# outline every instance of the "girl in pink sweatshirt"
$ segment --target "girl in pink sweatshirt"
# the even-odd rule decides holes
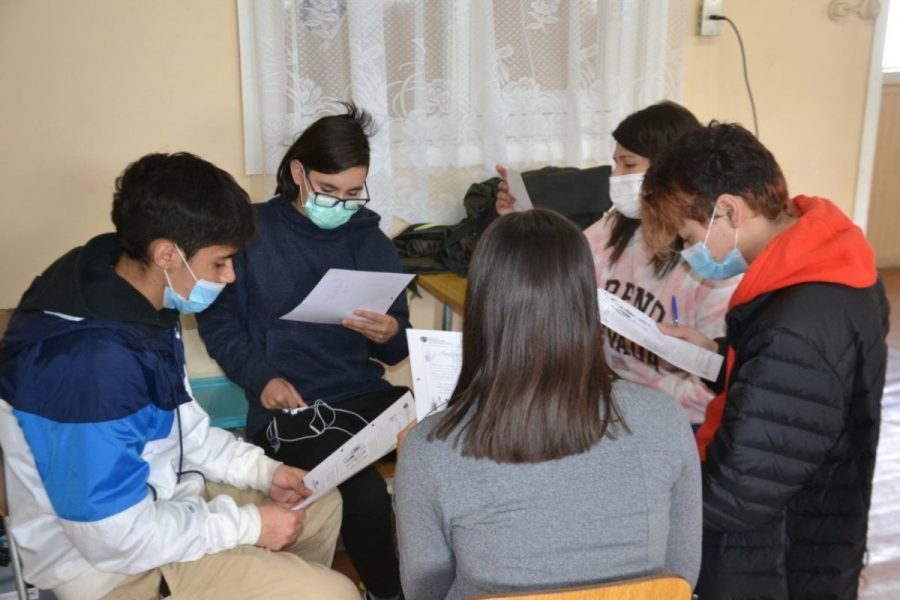
[[[631,114],[620,123],[612,134],[615,141],[614,166],[610,180],[610,196],[613,208],[585,231],[593,253],[598,286],[635,306],[657,322],[692,326],[711,338],[722,337],[725,329],[724,317],[729,299],[740,278],[718,282],[700,279],[682,262],[676,247],[665,257],[650,255],[643,241],[640,218],[641,196],[640,191],[644,173],[656,157],[683,132],[700,128],[699,122],[686,108],[671,102],[661,102]],[[692,424],[702,423],[706,406],[713,397],[712,391],[696,376],[677,369],[656,355],[613,331],[606,330],[606,355],[611,368],[624,379],[656,388],[672,394],[685,409]],[[496,207],[499,214],[510,212],[513,201],[504,182],[500,186]]]

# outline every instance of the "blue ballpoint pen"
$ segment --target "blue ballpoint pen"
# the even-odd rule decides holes
[[[677,300],[675,295],[672,294],[670,304],[673,320],[675,326],[679,326],[679,318],[678,305]]]

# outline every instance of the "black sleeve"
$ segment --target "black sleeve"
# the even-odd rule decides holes
[[[724,388],[725,382],[726,361],[723,361],[723,363],[716,380],[714,381],[705,379],[701,379],[706,386],[710,388],[713,392],[717,394],[721,393]],[[728,341],[725,337],[715,338],[715,341],[717,345],[717,353],[727,358]]]
[[[244,287],[246,267],[246,258],[243,254],[233,257],[236,281],[226,286],[214,304],[206,310],[197,314],[198,330],[210,356],[216,360],[228,378],[252,394],[258,397],[269,381],[280,375],[267,363],[264,349],[250,339],[247,322],[246,291]]]
[[[757,528],[772,518],[807,481],[813,472],[822,464],[844,427],[844,405],[849,394],[845,387],[852,379],[852,373],[843,373],[805,337],[791,331],[771,329],[758,333],[741,351],[747,357],[732,375],[721,423],[707,451],[707,458],[702,468],[704,515],[704,528],[727,532],[745,531]]]

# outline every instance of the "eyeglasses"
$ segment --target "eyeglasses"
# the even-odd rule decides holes
[[[313,186],[307,175],[306,177],[312,194],[312,203],[318,206],[326,208],[332,208],[341,203],[343,209],[354,212],[366,205],[370,200],[366,183],[364,182],[365,197],[357,198],[340,198],[324,193],[316,191]]]

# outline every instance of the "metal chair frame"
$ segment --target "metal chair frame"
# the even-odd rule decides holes
[[[16,589],[19,600],[28,600],[28,595],[26,589],[26,584],[22,570],[21,560],[19,555],[18,548],[11,530],[11,525],[6,491],[5,470],[5,460],[3,454],[2,447],[0,447],[0,515],[2,519],[10,554],[10,563],[14,577]]]

